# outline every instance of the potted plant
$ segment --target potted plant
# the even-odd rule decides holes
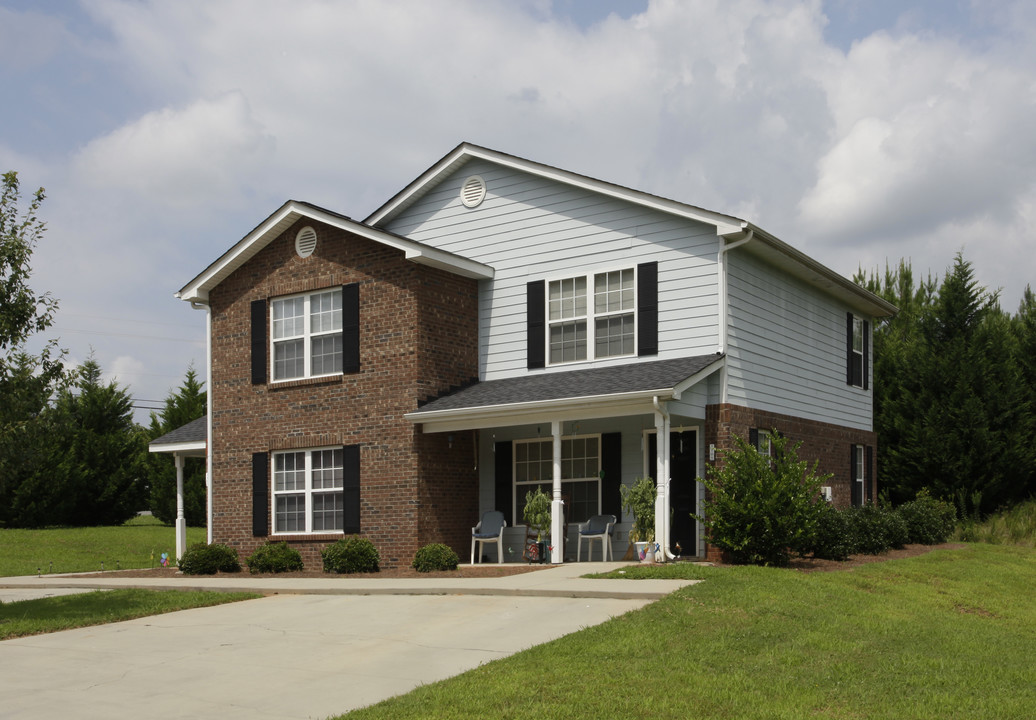
[[[653,544],[655,539],[654,534],[654,526],[655,504],[657,492],[654,480],[650,477],[636,478],[632,486],[620,486],[623,512],[633,516],[633,525],[629,534],[630,542],[635,544],[637,557],[642,562],[652,562],[654,558]]]
[[[523,518],[526,525],[536,531],[537,539],[535,557],[540,562],[545,562],[546,550],[546,544],[545,540],[551,523],[551,498],[538,486],[535,491],[529,491],[526,495],[526,502],[523,512]],[[531,561],[533,553],[527,550],[526,554]]]

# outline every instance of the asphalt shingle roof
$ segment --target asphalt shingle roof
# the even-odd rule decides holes
[[[428,403],[420,408],[416,413],[477,408],[508,404],[578,398],[672,388],[717,361],[721,356],[716,354],[572,371],[544,373],[478,383]]]
[[[207,415],[196,419],[157,438],[149,443],[152,445],[168,445],[197,442],[207,442]]]

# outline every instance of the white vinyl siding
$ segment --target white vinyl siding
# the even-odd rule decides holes
[[[385,229],[492,266],[496,273],[494,280],[480,282],[479,320],[480,374],[483,381],[526,374],[526,283],[532,280],[565,278],[635,267],[638,263],[658,261],[658,337],[658,360],[713,353],[718,346],[716,253],[718,245],[716,228],[479,160],[469,162],[395,218]],[[474,173],[486,180],[487,196],[479,208],[465,208],[460,201],[461,182]],[[598,361],[617,364],[639,361],[635,354]],[[574,369],[572,365],[549,367],[545,371]]]
[[[846,385],[846,308],[815,288],[781,273],[744,251],[738,250],[729,254],[729,336],[727,360],[729,403],[867,430],[871,430],[872,394]]]

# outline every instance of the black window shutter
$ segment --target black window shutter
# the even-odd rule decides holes
[[[268,535],[269,510],[268,453],[264,452],[258,452],[252,454],[252,485],[253,489],[252,520],[252,532],[254,537],[264,537]]]
[[[502,441],[494,443],[495,503],[495,509],[503,513],[505,518],[509,524],[513,524],[514,505],[513,501],[512,468],[513,447],[511,441]]]
[[[266,300],[256,300],[251,302],[251,384],[265,384],[267,380],[267,329],[268,325],[267,304]]]
[[[621,432],[603,434],[601,438],[601,469],[602,473],[601,482],[601,513],[614,515],[622,520],[620,487],[621,483]]]
[[[658,262],[650,262],[637,265],[637,275],[638,295],[637,299],[638,351],[638,356],[652,356],[658,354]]]
[[[869,384],[869,355],[870,333],[870,321],[864,321],[863,326],[863,347],[862,370],[862,388],[867,391]]]
[[[846,348],[847,368],[847,385],[854,385],[854,368],[853,337],[854,331],[853,315],[850,311],[847,315],[847,344]]]
[[[343,531],[347,534],[358,534],[361,530],[361,499],[360,476],[360,445],[343,446],[343,502],[344,510]]]
[[[357,373],[360,369],[360,323],[359,300],[359,283],[342,286],[342,315],[343,327],[342,331],[343,345],[343,373]]]
[[[865,450],[865,464],[864,501],[875,501],[874,492],[873,457],[873,447],[867,446]]]
[[[748,441],[750,446],[757,450],[759,449],[759,432],[757,428],[750,428]]]
[[[533,369],[543,368],[545,364],[545,281],[541,280],[527,283],[527,369]]]

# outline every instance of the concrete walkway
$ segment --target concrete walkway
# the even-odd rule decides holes
[[[411,579],[299,578],[175,578],[171,579],[34,577],[0,579],[0,586],[21,592],[127,587],[194,587],[213,590],[249,589],[277,594],[255,600],[0,642],[0,719],[74,717],[82,719],[145,716],[151,718],[324,718],[388,698],[641,607],[689,582],[683,581],[587,580],[578,575],[624,565],[617,562],[563,566],[501,578]]]

